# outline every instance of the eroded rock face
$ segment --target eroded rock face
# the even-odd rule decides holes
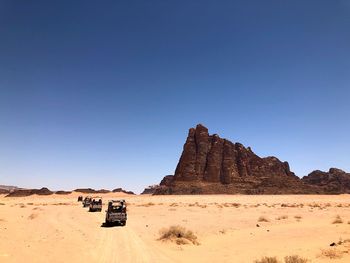
[[[185,145],[174,175],[165,177],[160,184],[160,188],[156,190],[155,194],[185,194],[246,193],[250,194],[265,193],[301,193],[317,191],[316,187],[310,187],[304,183],[291,171],[287,162],[282,162],[275,157],[270,157],[262,158],[256,155],[249,147],[247,148],[239,143],[233,143],[216,135],[209,135],[207,128],[200,124],[195,127],[190,129],[188,135]]]
[[[345,171],[335,168],[330,168],[328,172],[325,172],[317,170],[312,172],[307,176],[302,177],[302,181],[308,184],[321,187],[327,193],[350,193],[350,173],[346,173]]]
[[[141,194],[142,195],[147,194],[151,194],[151,195],[155,193],[156,191],[160,186],[158,185],[151,185],[147,187],[146,187]]]
[[[134,192],[125,190],[121,188],[117,188],[115,189],[111,192],[116,193],[117,192],[124,193],[132,195],[136,195],[135,194]]]
[[[227,140],[221,138],[216,134],[209,136],[207,128],[199,124],[195,129],[190,129],[179,164],[175,172],[174,179],[182,181],[192,181],[219,182],[225,184],[229,184],[238,178],[251,177],[277,176],[290,177],[296,177],[290,170],[287,162],[283,163],[274,157],[261,158],[254,154],[250,148],[246,148],[241,144],[237,143],[235,144]]]
[[[40,195],[50,195],[54,193],[48,189],[48,188],[43,187],[45,188],[37,189],[21,189],[15,190],[9,193],[6,197],[23,197],[33,195],[35,194]]]

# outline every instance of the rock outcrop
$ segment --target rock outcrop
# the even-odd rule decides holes
[[[104,189],[97,190],[90,188],[79,188],[72,191],[82,193],[88,194],[99,193],[105,194],[103,193],[109,193],[112,191]]]
[[[23,197],[32,195],[36,194],[37,195],[50,195],[54,193],[48,189],[48,188],[43,187],[45,188],[37,189],[22,189],[14,190],[7,195],[6,197]]]
[[[209,135],[207,128],[200,124],[195,128],[190,129],[178,164],[176,168],[174,176],[165,176],[155,194],[231,194],[235,193],[252,194],[285,194],[316,193],[321,190],[316,186],[311,186],[305,183],[291,171],[288,162],[282,162],[275,157],[270,157],[262,158],[258,156],[252,151],[250,147],[246,148],[241,143],[234,143],[228,140],[220,138],[217,134]]]
[[[135,194],[134,192],[125,190],[121,188],[117,188],[115,189],[111,192],[116,193],[123,193],[132,195],[136,195]]]
[[[302,181],[307,184],[317,186],[323,189],[325,193],[335,193],[333,194],[342,193],[350,193],[350,173],[346,173],[345,171],[335,168],[330,168],[328,172],[325,172],[317,170],[310,173],[309,175],[302,178]]]
[[[154,194],[156,191],[160,186],[161,185],[157,185],[157,184],[155,185],[151,185],[145,188],[141,194],[141,195],[150,194]]]

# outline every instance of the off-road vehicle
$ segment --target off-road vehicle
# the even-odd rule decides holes
[[[113,224],[119,224],[124,226],[126,225],[127,215],[126,208],[126,204],[125,200],[110,200],[108,203],[108,207],[106,211],[106,214],[105,223],[107,226]]]
[[[102,198],[100,197],[93,197],[90,203],[89,208],[89,212],[101,212],[102,210]]]
[[[90,205],[91,201],[91,197],[89,196],[85,197],[85,199],[83,201],[83,207],[88,207]]]

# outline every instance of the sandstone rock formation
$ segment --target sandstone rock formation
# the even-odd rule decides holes
[[[0,194],[6,194],[10,193],[10,191],[6,189],[1,189],[0,187]]]
[[[147,187],[146,187],[141,194],[141,195],[148,194],[154,194],[156,191],[160,186],[161,185],[151,185]]]
[[[128,194],[132,195],[136,195],[135,194],[134,192],[125,190],[121,188],[117,188],[112,191],[114,193],[119,192]]]
[[[33,195],[35,194],[40,195],[50,195],[54,193],[48,189],[48,188],[43,187],[45,188],[37,189],[22,189],[14,190],[7,195],[6,197],[23,197]]]
[[[230,194],[234,193],[257,194],[318,193],[319,189],[317,186],[310,186],[302,181],[290,170],[288,162],[282,162],[275,157],[270,157],[262,158],[258,156],[252,151],[250,147],[246,148],[241,143],[233,143],[216,135],[209,135],[207,128],[200,124],[195,128],[190,129],[178,164],[176,168],[174,176],[166,176],[160,184],[160,188],[156,190],[155,194],[210,194],[225,193]]]
[[[88,194],[97,193],[109,193],[112,191],[104,189],[97,190],[90,188],[79,188],[72,191],[82,193]]]
[[[317,170],[310,173],[309,175],[302,178],[302,181],[310,185],[321,187],[325,193],[350,193],[350,173],[346,173],[345,171],[335,168],[330,168],[328,172],[325,172]]]

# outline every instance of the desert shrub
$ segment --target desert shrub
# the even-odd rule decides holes
[[[265,257],[267,256],[263,257],[259,260],[256,260],[253,262],[258,263],[279,263],[279,262],[276,257]]]
[[[0,203],[0,205],[5,205],[5,203]]]
[[[258,222],[269,222],[269,221],[266,217],[262,216],[261,216],[258,218]]]
[[[303,217],[302,216],[298,215],[297,215],[293,217],[296,219],[299,220]]]
[[[342,224],[343,222],[342,218],[338,215],[337,215],[333,221],[332,224]]]
[[[321,255],[324,257],[326,257],[332,259],[337,259],[342,257],[342,253],[339,251],[335,249],[325,249],[321,251]]]
[[[286,256],[284,259],[285,263],[304,263],[308,262],[308,260],[297,255],[294,255],[290,256]]]
[[[170,228],[165,228],[160,231],[160,235],[159,240],[165,241],[169,241],[174,242],[179,245],[189,244],[191,243],[197,245],[199,244],[197,237],[193,232],[181,226],[177,225],[173,226],[168,227]]]
[[[32,220],[36,218],[36,217],[39,215],[34,213],[32,214],[29,216],[28,215],[28,219]]]
[[[288,215],[283,215],[278,217],[277,216],[276,220],[288,219]]]
[[[137,205],[140,206],[147,207],[156,205],[152,202],[148,202],[148,203]]]

